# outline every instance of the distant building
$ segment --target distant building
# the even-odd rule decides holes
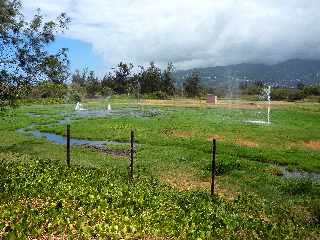
[[[207,103],[210,104],[217,104],[218,102],[217,96],[216,96],[209,94],[207,98]]]

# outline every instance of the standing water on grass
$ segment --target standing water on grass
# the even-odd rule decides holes
[[[107,108],[108,109],[96,110],[84,109],[81,103],[78,103],[76,107],[75,112],[71,114],[61,113],[64,117],[63,119],[57,121],[57,122],[45,125],[50,128],[54,127],[56,125],[64,125],[74,120],[79,119],[97,118],[101,117],[118,116],[118,117],[123,116],[146,118],[154,117],[162,113],[157,109],[151,109],[143,111],[137,108],[120,108],[112,111],[110,103]],[[24,128],[17,129],[17,132],[22,133],[31,133],[34,137],[39,138],[45,138],[49,141],[58,144],[66,144],[66,137],[62,135],[57,134],[48,132],[44,132],[37,130],[33,129],[41,124],[32,123],[32,124]],[[101,141],[97,140],[77,139],[71,138],[71,145],[87,145],[99,147],[110,144],[127,144],[127,142],[122,142],[111,140]],[[27,113],[27,115],[34,118],[39,117],[49,117],[46,115],[42,115]]]

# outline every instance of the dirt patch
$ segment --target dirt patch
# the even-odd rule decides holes
[[[223,141],[225,138],[225,136],[221,135],[209,135],[207,138],[208,141],[212,141],[214,139],[221,141]]]
[[[205,190],[210,191],[211,187],[211,181],[210,179],[202,180],[196,177],[194,173],[190,170],[188,171],[184,170],[186,171],[178,171],[168,172],[165,174],[160,176],[160,179],[164,182],[179,190],[180,191],[201,190]],[[229,189],[224,188],[220,185],[216,183],[215,189],[219,196],[222,197],[227,200],[234,200],[238,194],[236,192],[232,191]]]
[[[148,99],[144,99],[142,105],[147,105],[166,106],[172,106],[191,107],[198,107],[204,104],[205,103],[204,101],[189,99],[166,100]]]
[[[176,130],[170,129],[166,129],[162,131],[162,135],[163,134],[168,137],[175,138],[189,138],[197,136],[195,135],[197,134],[193,131],[188,131]],[[223,141],[225,138],[225,136],[216,134],[209,134],[211,135],[206,135],[208,136],[204,138],[208,141],[213,141],[211,140],[215,139],[219,141]]]
[[[173,131],[172,135],[170,136],[176,137],[180,137],[184,138],[191,137],[194,135],[192,131]]]
[[[151,106],[162,106],[185,107],[195,107],[216,108],[216,107],[232,109],[263,109],[267,108],[268,103],[267,102],[243,100],[234,100],[222,99],[218,99],[218,104],[208,104],[206,100],[190,99],[184,99],[162,100],[150,99],[146,99],[140,104]],[[275,101],[271,103],[273,108],[278,108],[290,106],[294,106],[294,103],[291,103],[283,101]]]
[[[257,147],[259,146],[257,142],[250,140],[241,138],[237,138],[235,141],[236,144],[239,145],[249,147]]]
[[[203,181],[196,179],[195,178],[194,174],[190,171],[183,171],[179,172],[172,172],[168,173],[165,175],[160,176],[160,179],[165,182],[181,191],[185,191],[199,189],[209,189],[211,185],[210,181]]]
[[[315,150],[320,150],[320,141],[318,140],[313,140],[315,141],[310,141],[304,142],[305,147]]]
[[[18,200],[21,205],[22,206],[26,208],[26,207],[30,207],[34,209],[37,209],[39,211],[43,210],[43,209],[45,206],[45,199],[37,198],[28,199],[26,198],[22,198]]]
[[[97,146],[87,145],[86,147],[92,150],[102,153],[106,155],[111,155],[117,157],[125,157],[129,156],[130,152],[130,150],[128,149],[112,149],[105,147],[101,146]]]

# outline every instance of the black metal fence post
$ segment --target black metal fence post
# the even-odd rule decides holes
[[[213,139],[212,146],[212,172],[211,189],[211,195],[214,195],[215,187],[215,182],[216,166],[216,141],[217,140]]]
[[[71,157],[70,154],[71,156],[70,152],[71,153],[70,149],[71,151],[70,146],[71,148],[70,141],[70,126],[68,123],[67,128],[67,164],[69,168],[70,166],[70,161]]]
[[[133,169],[134,153],[134,131],[131,131],[131,143],[130,158],[130,177],[132,181],[133,179]]]

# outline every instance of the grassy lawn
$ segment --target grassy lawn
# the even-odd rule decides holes
[[[292,171],[320,173],[320,103],[274,103],[271,113],[272,125],[255,125],[246,123],[247,120],[264,120],[266,111],[264,103],[243,101],[232,103],[223,100],[218,106],[209,106],[200,101],[185,100],[159,101],[146,100],[138,105],[134,99],[115,98],[108,101],[99,100],[86,102],[85,107],[91,110],[101,110],[110,103],[115,114],[92,117],[74,116],[73,105],[28,105],[0,114],[0,153],[1,167],[0,238],[54,237],[131,239],[135,238],[156,239],[168,238],[191,239],[235,238],[276,239],[285,237],[289,239],[317,239],[320,235],[320,180],[288,178],[282,176],[283,166]],[[72,138],[129,142],[130,131],[134,129],[137,146],[135,161],[135,182],[128,181],[128,157],[116,153],[129,146],[113,144],[109,146],[111,155],[83,146],[73,146],[72,151],[72,169],[65,166],[65,146],[50,142],[43,138],[35,138],[29,133],[20,133],[15,130],[32,125],[30,129],[66,135],[66,124],[57,124],[65,115],[71,116],[71,132]],[[210,198],[211,142],[213,138],[217,139],[217,197]]]

